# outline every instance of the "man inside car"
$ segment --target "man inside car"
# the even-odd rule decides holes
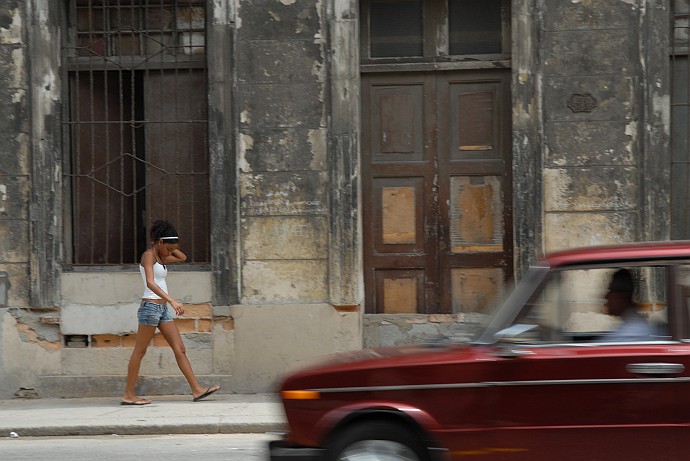
[[[630,271],[626,269],[620,269],[613,274],[608,291],[605,297],[608,314],[619,317],[621,322],[617,329],[602,338],[606,341],[625,342],[650,340],[653,336],[653,330],[648,321],[646,315],[633,303],[634,282],[633,277]]]

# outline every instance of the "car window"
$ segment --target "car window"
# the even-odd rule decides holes
[[[678,288],[679,306],[678,305],[679,318],[678,322],[680,326],[680,339],[686,342],[690,342],[690,266],[686,265],[682,265],[675,268],[675,280]]]
[[[512,324],[534,326],[530,328],[517,328],[508,331],[520,331],[521,340],[538,343],[633,342],[669,339],[666,292],[667,268],[663,266],[647,267],[630,267],[575,269],[554,271],[526,304]],[[688,290],[690,295],[690,271],[686,271]],[[690,310],[687,315],[690,321]]]

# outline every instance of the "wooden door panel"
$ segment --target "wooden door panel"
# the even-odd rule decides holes
[[[414,109],[423,106],[424,90],[423,84],[413,84],[409,85],[381,86],[372,86],[372,134],[376,134],[371,143],[372,153],[372,161],[377,162],[392,162],[417,161],[423,160],[423,145],[424,137],[423,128],[422,111]]]
[[[435,146],[433,126],[434,100],[434,80],[425,74],[388,74],[364,77],[362,82],[363,106],[363,128],[362,146],[363,160],[366,165],[363,169],[364,223],[366,305],[368,313],[385,313],[422,312],[439,304],[434,297],[438,289],[429,286],[429,280],[436,281],[435,246],[437,225],[433,189],[435,171],[432,152]]]
[[[372,295],[376,308],[375,313],[413,313],[422,312],[435,302],[426,289],[429,258],[427,252],[428,240],[425,234],[424,218],[425,183],[425,178],[419,177],[373,178],[373,189],[371,206],[373,217],[371,224],[373,247],[373,253],[369,260],[373,266],[372,273],[373,286]]]
[[[423,219],[422,215],[424,195],[424,178],[415,177],[411,178],[374,178],[372,201],[373,214],[372,227],[375,252],[379,254],[404,253],[423,254],[425,242]]]
[[[473,252],[498,252],[503,251],[503,216],[504,206],[502,196],[501,178],[497,176],[473,175],[475,176],[454,176],[450,178],[449,209],[449,252],[455,254]]]
[[[438,76],[445,81],[439,84],[439,101],[448,101],[439,105],[439,189],[441,246],[439,254],[441,285],[440,297],[443,308],[450,312],[488,311],[499,298],[512,274],[512,214],[511,152],[509,72],[503,70],[487,71],[449,73]]]
[[[488,267],[462,267],[450,269],[452,308],[453,312],[488,312],[498,302],[503,298],[505,290],[505,272],[502,268]]]
[[[509,71],[491,71],[364,74],[362,78],[362,160],[366,313],[438,313],[486,311],[502,293],[507,279],[512,276],[510,193],[510,114]]]
[[[450,161],[470,159],[480,159],[484,160],[501,158],[501,151],[498,115],[501,113],[500,102],[501,95],[500,88],[500,82],[479,82],[475,83],[449,82],[449,135],[450,143],[448,157]]]
[[[414,314],[419,312],[421,306],[425,306],[425,283],[426,275],[424,269],[389,269],[375,270],[374,276],[375,284],[374,288],[376,304],[377,308],[376,313],[398,314]]]

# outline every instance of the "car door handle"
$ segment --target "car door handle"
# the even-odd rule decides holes
[[[634,363],[626,365],[626,370],[631,373],[635,374],[652,375],[675,374],[679,374],[683,372],[685,368],[683,364],[677,363]]]

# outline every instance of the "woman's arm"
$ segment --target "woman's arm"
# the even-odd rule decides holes
[[[174,263],[181,263],[187,260],[187,257],[181,250],[177,249],[163,259],[164,262],[167,263],[173,264]]]

